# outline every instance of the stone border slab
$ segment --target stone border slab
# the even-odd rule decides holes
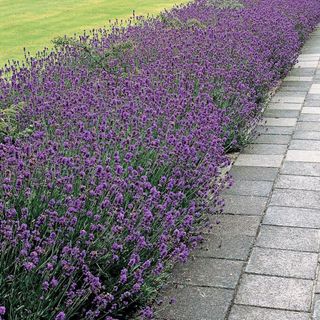
[[[266,155],[246,154],[240,154],[235,163],[233,164],[236,166],[248,166],[269,167],[276,167],[276,168],[280,167],[283,159],[283,155]]]

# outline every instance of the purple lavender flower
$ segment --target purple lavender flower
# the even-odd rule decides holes
[[[0,315],[5,315],[6,312],[6,308],[4,306],[0,306]]]
[[[127,275],[128,271],[125,267],[122,271],[121,269],[120,277],[120,281],[122,285],[123,284],[127,282]]]
[[[143,319],[152,319],[153,317],[153,312],[151,308],[149,307],[147,307],[141,311],[141,315]]]
[[[56,315],[55,320],[65,320],[66,318],[66,316],[64,312],[62,311],[60,312]]]

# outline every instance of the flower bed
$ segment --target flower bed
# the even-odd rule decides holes
[[[220,174],[229,163],[226,152],[241,145],[248,131],[258,120],[268,93],[290,69],[295,61],[302,43],[320,20],[320,3],[316,0],[260,0],[228,1],[199,0],[163,14],[157,19],[133,19],[129,27],[115,26],[111,32],[96,30],[79,38],[55,40],[57,50],[37,59],[27,58],[27,66],[10,65],[3,72],[12,74],[9,82],[4,76],[0,81],[0,111],[9,115],[10,126],[3,123],[0,148],[0,317],[11,320],[26,319],[130,319],[134,311],[145,306],[161,285],[165,274],[176,261],[186,261],[190,249],[199,241],[199,232],[206,222],[206,214],[220,211],[224,202],[218,197],[222,190],[231,184],[230,176]],[[152,318],[152,311],[148,308],[141,311],[142,317]]]

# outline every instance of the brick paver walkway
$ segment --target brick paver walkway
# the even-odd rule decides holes
[[[158,315],[158,319],[183,320],[297,320],[320,319],[320,284],[317,279],[319,273],[318,269],[320,236],[320,48],[320,28],[314,32],[304,48],[297,64],[274,97],[265,113],[266,124],[258,128],[261,135],[239,155],[232,169],[236,185],[225,193],[226,204],[225,213],[221,218],[221,223],[205,236],[207,240],[188,263],[175,268],[173,284],[166,291],[166,297],[176,297],[178,303],[172,304],[164,303]]]

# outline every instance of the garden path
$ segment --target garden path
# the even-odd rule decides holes
[[[165,291],[165,301],[157,314],[158,319],[175,320],[297,320],[320,319],[320,270],[319,265],[320,239],[320,28],[318,28],[304,46],[298,62],[275,95],[264,114],[265,123],[257,128],[261,135],[238,156],[231,170],[235,179],[235,185],[225,193],[226,204],[225,214],[220,217],[221,222],[205,235],[206,241],[193,255],[188,262],[175,268],[172,282]],[[169,304],[170,297],[176,297],[177,303]]]

